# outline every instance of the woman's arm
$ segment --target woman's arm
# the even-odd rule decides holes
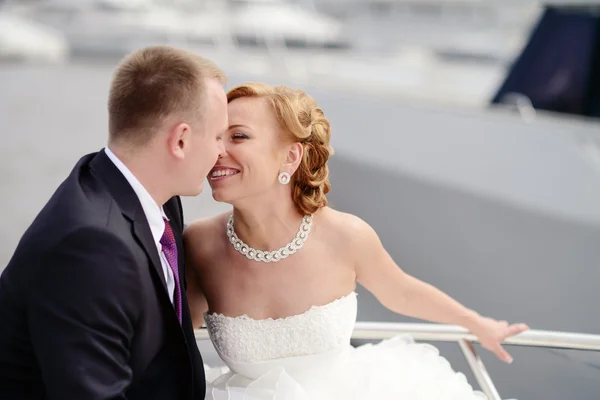
[[[387,308],[397,313],[421,319],[440,323],[461,325],[466,328],[478,337],[483,347],[493,352],[501,359],[509,363],[513,361],[508,353],[502,348],[501,343],[508,337],[520,333],[529,328],[524,324],[509,325],[506,321],[498,321],[480,316],[479,314],[456,301],[438,289],[405,273],[394,261],[384,248],[376,233],[368,224],[356,217],[352,217],[351,223],[355,237],[356,262],[355,266],[358,282],[377,297],[380,302]]]

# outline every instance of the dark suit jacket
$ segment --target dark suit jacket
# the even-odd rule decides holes
[[[0,277],[0,400],[52,399],[57,400],[134,399],[147,400],[205,399],[205,385],[203,364],[195,340],[187,301],[183,298],[183,325],[179,323],[168,295],[158,252],[142,207],[132,187],[102,150],[82,158],[24,234],[12,258]],[[163,206],[170,220],[178,245],[180,282],[185,282],[182,241],[183,219],[180,199],[176,196]]]

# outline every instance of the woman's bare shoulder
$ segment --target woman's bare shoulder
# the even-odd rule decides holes
[[[186,252],[186,256],[192,256],[195,258],[203,258],[219,247],[219,243],[224,241],[226,229],[226,222],[230,213],[226,212],[213,216],[195,220],[186,227],[183,234],[183,238]]]
[[[327,207],[319,211],[328,229],[332,230],[335,234],[343,237],[359,235],[367,230],[371,229],[367,223],[359,217],[353,214],[339,211],[329,207]]]

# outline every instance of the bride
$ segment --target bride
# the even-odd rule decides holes
[[[461,325],[477,336],[483,346],[508,364],[513,360],[500,344],[506,338],[528,329],[525,324],[513,324],[481,316],[460,304],[439,290],[403,272],[384,249],[375,231],[360,218],[328,208],[326,196],[330,188],[327,162],[330,155],[330,124],[313,99],[301,91],[253,83],[235,87],[228,94],[229,129],[225,137],[225,150],[208,176],[214,199],[233,205],[233,212],[193,222],[184,234],[189,275],[187,293],[195,327],[206,323],[213,344],[228,369],[207,371],[207,399],[214,399],[387,399],[460,400],[486,398],[472,389],[462,374],[455,372],[430,344],[416,344],[409,336],[401,336],[376,344],[354,348],[349,344],[357,311],[356,281],[374,294],[384,306],[397,313],[435,322]],[[377,140],[376,132],[370,132],[364,140]]]

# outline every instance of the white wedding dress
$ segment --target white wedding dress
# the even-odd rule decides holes
[[[208,331],[215,348],[227,367],[206,370],[208,400],[314,400],[391,399],[414,400],[463,400],[488,399],[485,395],[472,389],[463,374],[454,372],[446,359],[440,356],[436,348],[428,344],[417,344],[408,336],[404,335],[372,345],[368,344],[355,348],[349,345],[357,313],[356,292],[322,306],[315,306],[304,313],[286,318],[257,320],[244,316],[234,318],[218,314],[205,314]]]

